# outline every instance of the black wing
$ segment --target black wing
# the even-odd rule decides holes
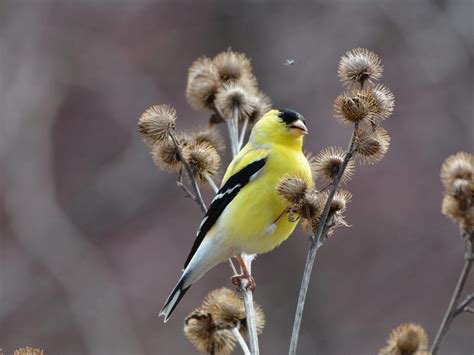
[[[196,239],[189,255],[185,263],[184,268],[186,268],[192,258],[202,242],[207,233],[211,228],[227,206],[244,186],[249,183],[253,176],[262,169],[266,162],[267,158],[262,158],[251,163],[230,177],[220,189],[212,201],[206,214],[198,230]]]

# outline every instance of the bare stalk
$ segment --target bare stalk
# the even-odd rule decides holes
[[[451,324],[456,315],[457,311],[459,308],[459,300],[469,274],[474,258],[473,250],[474,246],[471,240],[474,239],[472,236],[468,237],[466,235],[466,242],[467,250],[464,265],[459,277],[457,284],[455,288],[447,310],[443,318],[442,322],[434,340],[432,344],[431,351],[432,355],[436,355],[443,340],[448,331]]]
[[[472,293],[465,298],[464,301],[460,302],[453,315],[454,318],[463,312],[473,312],[470,310],[472,309],[468,307],[471,302],[474,301],[474,293]]]
[[[350,141],[343,161],[336,176],[333,181],[329,195],[326,203],[317,229],[311,240],[311,245],[308,253],[301,285],[300,289],[291,338],[289,353],[291,355],[295,355],[297,347],[306,296],[313,267],[317,252],[324,242],[328,227],[332,219],[328,217],[330,212],[330,208],[339,183],[348,164],[353,155],[355,146],[355,141],[358,128],[357,122],[354,127]]]
[[[244,139],[246,134],[247,127],[249,122],[249,118],[247,115],[244,120],[244,121],[240,136],[239,138],[238,149],[239,150],[242,148]]]
[[[217,193],[219,189],[215,182],[214,181],[206,171],[204,174],[204,176],[206,180],[209,184],[215,193]]]
[[[233,334],[237,340],[241,347],[245,355],[251,355],[251,353],[245,340],[242,336],[239,330],[240,326],[240,324],[237,324],[239,325],[235,327],[230,329]]]
[[[196,201],[204,213],[207,212],[207,208],[202,197],[198,184],[189,165],[184,158],[182,153],[181,148],[174,132],[170,132],[169,134],[176,148],[177,156],[179,160],[184,168],[191,182],[191,185],[194,191],[194,194],[190,194],[192,198]]]

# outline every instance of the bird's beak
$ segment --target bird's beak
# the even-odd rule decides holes
[[[308,130],[303,121],[298,119],[298,120],[295,121],[289,126],[292,130],[294,134],[300,136],[308,134]]]

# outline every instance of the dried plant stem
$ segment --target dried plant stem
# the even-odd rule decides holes
[[[244,120],[243,126],[241,131],[239,139],[238,150],[240,151],[241,147],[242,148],[244,140],[246,133],[247,127],[249,122],[249,118],[247,116]]]
[[[464,265],[461,271],[457,284],[455,288],[447,310],[443,318],[442,322],[434,340],[432,344],[431,351],[432,355],[436,355],[443,340],[448,331],[451,324],[457,314],[460,314],[456,311],[459,309],[459,301],[462,292],[467,280],[469,273],[471,269],[474,258],[473,250],[474,246],[470,239],[473,239],[471,235],[471,238],[466,238],[466,242],[467,250]]]
[[[215,193],[217,193],[219,189],[215,182],[214,181],[206,171],[204,174],[204,176],[206,180],[209,184]]]
[[[289,353],[291,355],[295,355],[297,347],[306,296],[313,267],[317,252],[323,243],[328,229],[328,226],[331,222],[332,218],[328,218],[330,211],[330,207],[340,181],[347,166],[354,153],[356,135],[358,128],[357,122],[354,127],[350,141],[343,161],[336,176],[333,181],[329,195],[315,233],[311,239],[311,245],[308,253],[301,285],[297,305],[291,339]]]
[[[474,293],[472,293],[465,298],[464,301],[460,302],[458,306],[453,314],[453,317],[455,317],[462,313],[463,312],[471,312],[472,309],[468,307],[471,302],[474,301]]]
[[[178,141],[174,132],[170,132],[169,134],[176,148],[177,156],[179,160],[184,168],[191,182],[191,185],[194,191],[194,194],[190,194],[192,198],[197,202],[204,214],[207,210],[207,208],[202,197],[198,184],[189,165],[184,158],[181,150],[181,146],[179,145]]]
[[[244,338],[242,336],[239,330],[240,326],[240,323],[237,327],[231,328],[231,331],[237,340],[241,347],[245,355],[251,355],[251,353]]]

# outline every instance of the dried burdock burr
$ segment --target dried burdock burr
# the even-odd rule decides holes
[[[248,113],[249,122],[252,124],[259,120],[260,118],[272,108],[272,103],[270,98],[261,91],[257,91],[255,94],[251,95],[250,99],[250,103],[251,109]]]
[[[201,309],[211,314],[216,325],[221,328],[233,328],[237,327],[243,336],[247,334],[247,328],[245,307],[241,298],[233,291],[227,288],[220,288],[209,293],[206,297],[202,305]],[[262,308],[259,305],[254,303],[256,327],[259,335],[262,332],[265,325],[265,315]]]
[[[27,347],[23,347],[25,348],[22,348],[15,350],[14,355],[44,355],[44,351],[42,349]]]
[[[214,110],[214,103],[215,95],[220,84],[219,75],[215,66],[209,58],[203,57],[196,60],[189,69],[188,74],[188,78],[186,90],[186,97],[191,106],[196,109],[205,109]]]
[[[369,107],[369,113],[368,117],[370,121],[375,122],[383,120],[389,117],[393,112],[395,105],[395,98],[392,92],[385,86],[381,84],[377,84],[375,87],[365,90],[361,90],[357,92],[357,97],[366,102]]]
[[[344,212],[346,209],[347,204],[352,200],[352,195],[349,191],[342,189],[338,189],[340,190],[337,190],[331,203],[331,211],[334,212]]]
[[[407,323],[399,326],[392,331],[387,340],[387,345],[379,351],[379,355],[429,355],[428,344],[428,337],[426,331],[419,324]]]
[[[453,184],[456,179],[462,179],[470,181],[474,180],[474,155],[461,151],[447,158],[444,162],[442,166],[440,175],[443,185],[445,189],[450,190]]]
[[[256,81],[252,73],[252,69],[250,59],[244,54],[235,52],[230,49],[220,53],[213,58],[212,62],[216,69],[221,82],[235,81],[244,81],[246,85],[256,86]]]
[[[171,172],[178,172],[182,167],[181,162],[179,158],[178,147],[170,140],[163,140],[152,147],[151,151],[153,160],[157,166],[163,170]],[[177,137],[177,141],[182,151],[186,151],[190,145],[190,141],[189,136],[180,133]]]
[[[218,173],[220,165],[221,160],[219,155],[215,147],[210,144],[206,142],[195,144],[190,145],[188,149],[184,150],[184,158],[189,165],[192,171],[195,178],[202,182],[207,182],[206,174],[210,177],[214,177]]]
[[[382,159],[388,150],[390,143],[390,137],[385,129],[378,127],[363,126],[357,130],[355,141],[355,154],[358,159],[367,164],[374,164]]]
[[[254,101],[252,97],[255,90],[238,82],[229,82],[222,85],[216,93],[214,104],[218,111],[222,112],[225,119],[231,119],[235,109],[241,121],[244,117],[248,117],[252,112],[254,108]]]
[[[229,329],[221,328],[217,327],[210,313],[199,308],[193,311],[185,320],[185,324],[183,330],[185,335],[198,351],[202,353],[226,355],[231,353],[235,346],[235,338]]]
[[[341,147],[326,147],[319,154],[309,159],[310,164],[315,177],[320,179],[327,183],[331,183],[337,175],[342,164],[346,153]],[[353,174],[354,170],[354,161],[350,160],[347,165],[341,178],[342,183],[349,181]]]
[[[206,143],[214,147],[219,153],[223,153],[225,150],[225,145],[224,140],[222,136],[218,130],[211,127],[211,128],[200,129],[193,132],[189,133],[191,141],[195,144],[201,144]]]
[[[335,101],[333,107],[335,116],[341,123],[346,124],[352,124],[360,122],[366,118],[370,113],[370,103],[366,98],[358,96],[357,92],[351,92],[347,93],[344,93],[338,96]]]
[[[156,144],[169,139],[169,133],[175,129],[176,113],[175,109],[173,107],[166,105],[154,105],[147,109],[139,118],[138,129],[146,144],[151,147]]]
[[[379,80],[382,76],[383,66],[378,55],[364,48],[357,48],[347,52],[341,59],[338,68],[338,75],[341,81],[345,83],[358,84],[366,82],[370,83],[374,81]]]
[[[290,210],[296,212],[300,210],[303,205],[305,201],[306,194],[308,193],[309,189],[305,179],[299,176],[287,176],[280,180],[276,188],[278,194],[284,199],[288,202]]]

